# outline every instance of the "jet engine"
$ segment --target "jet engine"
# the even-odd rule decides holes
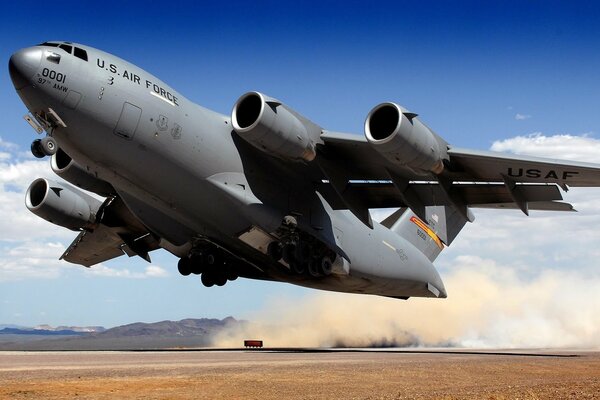
[[[85,190],[104,196],[109,196],[115,192],[111,185],[105,181],[95,177],[74,161],[69,155],[59,148],[57,152],[51,157],[51,168],[56,174],[70,183]]]
[[[365,121],[365,135],[368,142],[380,153],[394,163],[405,166],[417,171],[430,171],[440,175],[444,167],[443,160],[448,158],[447,153],[447,143],[416,118],[417,114],[412,113],[394,103],[382,103],[371,110]]]
[[[90,226],[95,222],[97,213],[101,205],[101,202],[77,189],[73,187],[42,178],[37,178],[29,187],[26,194],[26,205],[29,210],[38,216],[54,224],[76,231]]]
[[[321,128],[284,105],[280,101],[257,92],[249,92],[240,97],[234,106],[231,119],[235,132],[245,140],[262,151],[269,151],[282,158],[298,160],[312,161],[316,155],[315,146],[321,133]]]

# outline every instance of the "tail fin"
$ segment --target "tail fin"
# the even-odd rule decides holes
[[[409,208],[401,208],[384,220],[382,224],[391,230],[407,240],[423,253],[430,261],[434,261],[444,248],[444,245],[450,245],[467,221],[463,216],[451,207],[445,206],[427,206],[425,212],[427,220],[426,223],[420,219]],[[475,220],[469,210],[469,221]]]

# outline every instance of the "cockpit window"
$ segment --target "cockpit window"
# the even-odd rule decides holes
[[[89,61],[88,60],[87,52],[81,48],[75,47],[74,50],[74,56],[79,58],[85,61]]]
[[[46,59],[50,62],[57,64],[61,63],[60,62],[61,56],[58,54],[52,51],[46,51]]]
[[[60,48],[64,50],[68,53],[72,53],[72,46],[64,44],[60,44],[62,45],[59,45],[59,49]]]
[[[60,45],[57,43],[45,42],[39,45],[40,46],[44,46],[57,47]]]

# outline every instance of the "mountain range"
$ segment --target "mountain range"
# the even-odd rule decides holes
[[[228,317],[221,320],[204,318],[198,319],[185,319],[178,321],[163,321],[151,323],[138,322],[107,329],[100,326],[85,327],[69,326],[60,326],[55,328],[47,325],[41,325],[34,328],[5,326],[0,331],[0,350],[117,350],[156,349],[190,347],[205,347],[210,345],[212,336],[227,327],[246,322],[238,321],[232,317]]]

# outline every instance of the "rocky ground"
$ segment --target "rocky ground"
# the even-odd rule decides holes
[[[600,399],[600,353],[590,352],[524,355],[439,353],[334,352],[206,351],[194,352],[177,351],[173,352],[0,352],[0,399],[60,399],[67,398],[90,399],[204,399],[226,398],[247,399],[466,399]]]

